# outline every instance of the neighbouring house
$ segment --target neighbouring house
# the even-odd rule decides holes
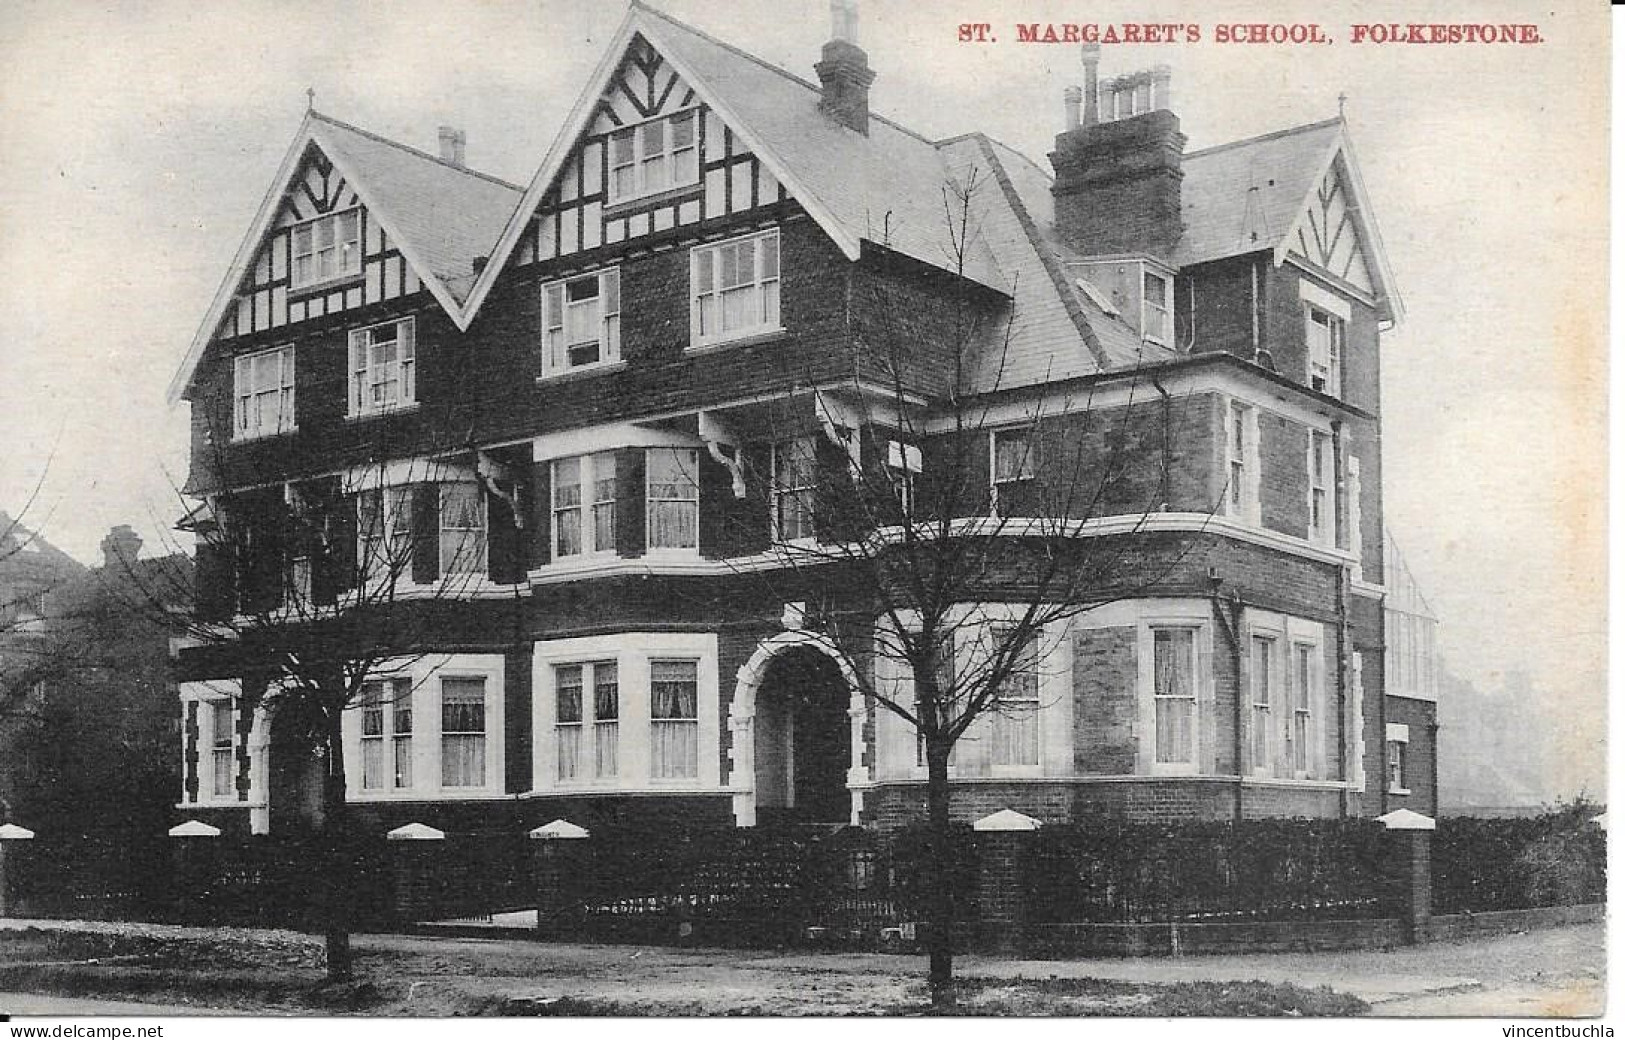
[[[1378,340],[1403,313],[1345,125],[1338,118],[1187,153],[1165,68],[1104,79],[1086,50],[1084,87],[1068,90],[1047,166],[979,133],[932,141],[868,109],[872,69],[846,9],[807,80],[635,2],[531,184],[511,185],[467,167],[462,133],[445,127],[433,155],[311,111],[305,119],[171,387],[193,416],[192,528],[234,529],[247,555],[225,560],[199,540],[199,611],[220,621],[301,601],[337,616],[388,559],[399,559],[403,599],[421,589],[415,652],[379,672],[344,723],[349,796],[358,826],[378,832],[410,822],[463,830],[640,819],[751,826],[778,818],[894,825],[922,812],[924,772],[911,728],[866,699],[806,633],[823,616],[855,614],[833,566],[787,565],[783,549],[847,536],[818,523],[817,496],[847,467],[889,467],[901,487],[943,478],[934,415],[970,400],[981,438],[963,516],[1033,517],[1069,478],[1053,445],[1100,445],[1127,456],[1072,537],[1107,540],[1140,569],[1101,589],[1102,604],[1047,633],[1049,652],[1022,677],[1025,713],[980,721],[955,752],[954,813],[967,818],[1008,807],[1045,819],[1375,815],[1401,806],[1432,810],[1433,701],[1388,683]],[[258,705],[268,678],[228,642],[179,652],[185,815],[236,832],[294,829],[308,816],[311,751]],[[950,314],[974,313],[981,363],[956,375]],[[956,241],[944,218],[945,196],[973,214]]]
[[[0,822],[19,822],[30,771],[28,747],[41,722],[43,710],[50,688],[64,678],[64,668],[51,650],[50,618],[59,608],[61,592],[86,574],[85,567],[50,543],[22,519],[0,512]]]

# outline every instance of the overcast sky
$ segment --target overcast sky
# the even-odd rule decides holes
[[[1509,669],[1526,669],[1553,705],[1566,705],[1564,790],[1600,787],[1600,765],[1589,751],[1603,706],[1603,455],[1607,24],[1599,6],[1583,20],[1533,4],[1472,4],[1473,20],[1539,22],[1542,46],[1359,46],[1346,43],[1351,20],[1331,4],[1206,5],[1028,0],[862,1],[862,41],[877,72],[872,107],[933,137],[980,129],[1043,161],[1062,119],[1061,89],[1080,79],[1076,47],[1016,45],[1015,21],[1200,21],[1202,44],[1107,47],[1102,71],[1109,75],[1164,61],[1174,68],[1174,104],[1192,150],[1337,114],[1337,94],[1348,93],[1347,121],[1409,317],[1383,340],[1387,520],[1443,622],[1448,667],[1484,686]],[[322,112],[433,151],[439,123],[465,127],[470,165],[527,184],[625,11],[621,3],[400,0],[388,4],[9,2],[0,7],[0,374],[0,509],[15,511],[43,472],[44,491],[34,513],[53,543],[89,563],[109,526],[129,522],[155,547],[182,508],[170,486],[184,479],[185,411],[166,408],[167,387],[300,121],[310,86]],[[808,78],[829,28],[826,0],[660,0],[668,12]],[[1214,44],[1212,26],[1231,19],[1320,22],[1338,43],[1297,48]],[[1363,4],[1359,22],[1417,18],[1415,3]],[[979,46],[954,43],[958,23],[987,21],[1000,42]],[[1448,21],[1451,3],[1429,3],[1428,20]]]

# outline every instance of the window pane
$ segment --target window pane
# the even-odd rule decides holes
[[[557,723],[578,723],[582,721],[582,706],[583,670],[581,665],[561,665],[556,668],[557,709],[556,718]]]
[[[594,719],[600,722],[618,720],[618,665],[614,662],[601,662],[593,665],[594,691]]]
[[[483,786],[485,782],[485,725],[484,680],[479,678],[446,678],[441,681],[442,703],[442,785],[450,787],[461,786]]]

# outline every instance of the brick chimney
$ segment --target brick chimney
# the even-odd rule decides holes
[[[1098,78],[1099,45],[1084,45],[1085,83],[1078,125],[1071,126],[1077,106],[1070,92],[1066,100],[1068,129],[1057,136],[1050,158],[1056,174],[1052,188],[1058,229],[1069,243],[1087,255],[1146,253],[1165,260],[1170,257],[1182,234],[1181,209],[1182,156],[1186,139],[1168,105],[1170,72],[1165,65],[1101,83]]]
[[[459,167],[465,167],[465,156],[466,134],[462,129],[442,124],[438,129],[440,158],[444,161]]]
[[[876,75],[868,66],[867,54],[857,45],[858,14],[855,0],[831,0],[832,38],[822,47],[821,60],[814,67],[823,88],[819,108],[841,124],[867,136],[869,115],[868,90]]]
[[[144,541],[127,525],[120,525],[113,528],[100,544],[104,568],[123,570],[134,565]]]

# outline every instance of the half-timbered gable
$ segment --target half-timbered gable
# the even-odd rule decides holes
[[[1296,233],[1288,241],[1287,254],[1368,295],[1374,294],[1375,287],[1361,239],[1363,234],[1358,225],[1340,161],[1327,170],[1296,223]]]

